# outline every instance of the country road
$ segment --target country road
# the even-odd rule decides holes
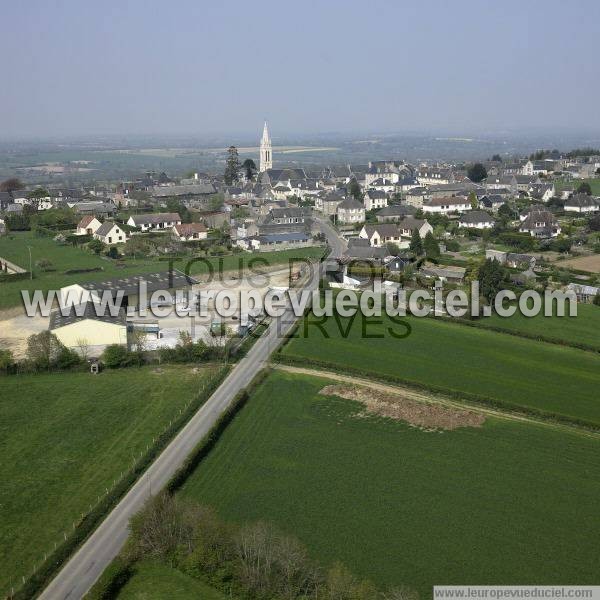
[[[278,346],[282,337],[291,329],[297,319],[291,310],[287,310],[282,316],[273,320],[268,329],[207,401],[195,414],[86,541],[63,567],[39,597],[45,600],[79,599],[83,597],[122,548],[128,535],[128,524],[131,517],[138,512],[149,497],[159,492],[182,465],[190,453],[215,424],[222,413],[227,409],[238,392],[245,388],[255,376],[267,363],[270,355]],[[326,236],[331,249],[330,258],[340,257],[345,249],[345,243],[329,223],[318,220],[319,227]],[[312,272],[304,289],[313,290],[318,287],[321,269],[317,269]]]

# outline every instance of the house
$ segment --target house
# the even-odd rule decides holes
[[[366,239],[368,240],[371,247],[381,247],[388,243],[400,244],[402,240],[402,234],[400,229],[397,224],[389,223],[375,225],[369,224],[364,225],[359,234],[359,238]]]
[[[371,263],[382,264],[388,253],[385,247],[377,247],[365,246],[358,244],[354,244],[348,247],[347,251],[343,255],[342,260],[344,263],[353,262],[360,262],[362,261]]]
[[[452,171],[448,168],[428,167],[422,167],[417,170],[416,177],[420,186],[424,185],[447,184],[453,181]]]
[[[150,214],[133,215],[128,219],[127,223],[129,226],[138,228],[142,231],[145,232],[153,230],[165,230],[172,229],[172,227],[181,223],[181,216],[177,213],[148,213]]]
[[[105,305],[89,300],[79,305],[72,305],[62,310],[51,312],[49,329],[65,347],[76,349],[85,346],[92,356],[99,356],[106,346],[114,344],[127,345],[127,329],[125,312],[121,307],[117,316],[113,316]]]
[[[99,217],[111,217],[117,212],[117,207],[114,203],[99,201],[67,201],[67,206],[76,212],[83,215],[93,215]]]
[[[529,188],[534,184],[542,183],[537,175],[515,175],[517,186],[517,192],[524,192],[528,193]]]
[[[87,215],[82,218],[78,224],[76,231],[76,235],[92,235],[99,229],[102,224],[95,216],[91,215]]]
[[[206,227],[203,223],[181,223],[173,226],[172,230],[174,237],[181,241],[187,241],[207,239],[208,231]]]
[[[438,265],[431,263],[427,263],[420,269],[419,273],[424,277],[433,278],[453,283],[462,283],[466,272],[466,268],[447,265]]]
[[[403,236],[408,237],[412,236],[413,231],[417,230],[423,239],[428,233],[433,233],[433,228],[426,219],[418,219],[412,216],[408,216],[398,222],[398,226]]]
[[[583,303],[593,303],[596,298],[600,295],[600,288],[581,284],[570,283],[567,287],[567,291],[573,291],[576,295],[578,302]]]
[[[387,194],[393,193],[395,189],[395,183],[391,179],[383,178],[379,178],[372,181],[369,186],[370,189],[381,191]]]
[[[424,213],[436,213],[447,214],[453,212],[462,212],[471,210],[471,204],[467,197],[461,196],[454,196],[450,197],[443,197],[433,198],[422,205],[422,209]]]
[[[365,206],[365,210],[367,211],[384,208],[388,206],[388,201],[387,194],[383,191],[375,189],[370,189],[365,192],[363,201]]]
[[[326,216],[331,216],[337,214],[337,207],[342,203],[344,199],[341,195],[331,192],[333,193],[326,193],[319,195],[315,198],[315,210],[322,212]]]
[[[532,236],[538,238],[547,238],[556,237],[560,234],[561,229],[556,218],[551,212],[543,210],[538,210],[534,211],[531,211],[527,217],[522,221],[518,231],[524,233],[528,233]]]
[[[536,257],[532,255],[507,252],[491,249],[486,249],[486,259],[490,259],[495,260],[501,264],[513,268],[519,268],[533,270],[536,264]]]
[[[502,195],[496,194],[487,194],[479,198],[479,207],[484,210],[490,210],[493,212],[497,212],[502,205],[506,204],[506,199]]]
[[[127,238],[125,233],[117,224],[112,221],[105,221],[93,234],[94,238],[99,240],[106,244],[113,244],[125,242]]]
[[[428,192],[426,188],[422,187],[416,187],[408,191],[406,195],[406,201],[407,205],[412,206],[418,208],[422,206],[428,196]]]
[[[377,222],[398,221],[403,219],[407,216],[414,215],[417,210],[414,206],[404,205],[389,205],[376,213]]]
[[[364,205],[352,197],[348,197],[337,206],[337,222],[340,224],[353,224],[364,223],[365,219],[365,209]]]
[[[300,248],[314,245],[310,237],[305,232],[291,232],[287,233],[280,233],[254,236],[237,240],[237,245],[245,250],[264,252],[264,251],[283,250],[295,248]]]
[[[459,227],[465,228],[484,229],[489,229],[494,227],[494,218],[484,211],[472,210],[462,215],[459,220]]]
[[[556,195],[556,191],[554,183],[535,183],[530,186],[528,191],[530,196],[535,199],[543,202],[547,202]]]
[[[565,211],[581,213],[587,214],[597,212],[600,208],[600,204],[597,198],[583,194],[577,194],[565,201],[564,208]]]
[[[516,195],[518,191],[518,186],[516,176],[513,174],[505,174],[501,175],[495,176],[490,176],[486,179],[485,184],[486,189],[491,191],[501,189],[507,189],[512,193],[510,194]]]
[[[522,174],[530,176],[535,175],[539,175],[541,174],[546,175],[551,172],[553,172],[556,168],[554,160],[546,159],[537,161],[528,160],[522,168]]]

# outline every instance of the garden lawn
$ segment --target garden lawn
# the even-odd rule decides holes
[[[129,275],[169,270],[169,259],[162,259],[151,257],[143,259],[129,258],[117,261],[93,254],[84,248],[59,244],[49,237],[37,237],[31,232],[15,232],[5,236],[0,236],[0,256],[29,271],[29,246],[31,250],[34,279],[0,282],[0,310],[21,305],[21,290],[33,291],[39,289],[44,292],[74,284],[92,281],[100,281]],[[218,257],[202,257],[202,262],[194,262],[192,257],[173,261],[173,267],[183,271],[190,260],[189,274],[194,275],[206,274],[209,270],[206,260],[213,266],[215,278],[222,272],[242,270],[248,267],[258,270],[266,266],[279,264],[284,265],[291,259],[301,259],[320,258],[325,251],[321,246],[276,252],[254,253],[241,253]],[[35,265],[40,259],[48,259],[52,264],[52,271],[43,271]],[[69,270],[99,268],[103,270],[88,273],[66,274]]]
[[[106,371],[98,375],[86,373],[61,373],[0,376],[0,481],[0,596],[11,583],[19,584],[22,576],[31,574],[34,562],[39,564],[45,553],[54,549],[54,543],[63,540],[63,532],[71,530],[73,522],[79,519],[113,483],[152,442],[153,437],[158,436],[198,392],[201,385],[217,372],[217,367],[207,366],[197,373],[185,366],[162,366],[160,372],[150,367]]]
[[[383,586],[406,584],[418,589],[423,598],[430,597],[433,584],[596,584],[600,569],[598,508],[600,457],[600,439],[595,435],[489,417],[481,428],[463,428],[448,432],[426,432],[397,421],[376,417],[357,416],[361,406],[354,402],[317,394],[329,380],[275,371],[255,391],[246,405],[232,422],[207,458],[200,464],[178,493],[216,508],[224,518],[239,522],[268,520],[306,544],[311,555],[325,567],[340,559],[356,574]]]
[[[400,334],[407,332],[405,328],[393,324],[385,315],[379,323],[377,319],[366,319],[365,336],[362,331],[363,317],[358,313],[351,325],[350,320],[338,317],[342,332],[349,328],[348,336],[344,339],[335,318],[328,318],[322,327],[328,338],[314,324],[317,320],[313,315],[307,317],[308,327],[301,324],[295,338],[284,347],[283,353],[303,359],[325,361],[343,372],[345,367],[353,367],[374,375],[388,375],[453,392],[473,394],[497,401],[554,413],[574,419],[580,419],[600,425],[600,355],[568,347],[545,343],[487,330],[444,322],[438,319],[409,317],[404,319],[413,329],[406,339],[395,339],[388,331],[389,327]]]

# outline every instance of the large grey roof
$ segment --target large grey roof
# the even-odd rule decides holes
[[[198,282],[194,279],[176,270],[172,271],[165,271],[156,273],[126,276],[100,282],[89,282],[80,284],[84,289],[100,291],[107,290],[115,293],[122,289],[125,296],[139,292],[139,286],[142,281],[146,282],[148,294],[158,290],[179,289]]]
[[[124,309],[120,308],[117,316],[112,316],[111,312],[107,306],[89,301],[82,304],[63,308],[63,310],[58,310],[51,313],[49,329],[54,330],[77,322],[91,319],[98,321],[123,325],[126,325],[126,317]]]

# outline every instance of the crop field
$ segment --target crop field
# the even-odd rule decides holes
[[[30,232],[16,232],[0,238],[0,256],[13,262],[29,271],[29,246],[31,250],[34,279],[0,283],[0,310],[21,305],[21,290],[43,290],[58,289],[71,284],[102,280],[134,274],[155,272],[169,269],[169,260],[156,258],[137,259],[129,258],[119,261],[96,255],[82,248],[59,244],[50,238],[36,236]],[[290,259],[320,258],[324,252],[322,246],[284,251],[253,254],[242,253],[220,257],[203,258],[201,262],[190,262],[190,274],[199,275],[209,273],[207,261],[213,266],[215,277],[221,272],[243,269],[249,265],[258,270],[264,265],[286,264]],[[52,264],[51,271],[43,271],[35,266],[40,259],[48,259]],[[91,269],[98,268],[103,270],[89,273],[68,274],[64,272],[74,269]],[[173,261],[173,267],[182,270],[186,268],[188,258]]]
[[[167,598],[171,600],[229,600],[230,596],[225,596],[217,590],[190,576],[163,564],[150,561],[143,561],[135,564],[135,573],[132,577],[120,591],[116,597],[120,600],[163,600]]]
[[[296,335],[283,349],[284,355],[324,361],[342,370],[348,365],[376,375],[388,375],[454,392],[472,394],[507,403],[581,419],[600,425],[600,356],[595,353],[517,337],[480,328],[467,327],[430,318],[405,318],[411,329],[410,336],[398,340],[388,333],[390,328],[402,335],[407,330],[384,317],[380,320],[366,318],[364,334],[361,314],[353,320],[340,318],[330,318],[318,327],[314,316],[309,316],[307,326],[301,325]],[[348,335],[344,338],[339,329]]]
[[[38,563],[63,537],[98,498],[132,463],[160,433],[198,391],[202,383],[216,373],[217,367],[208,366],[197,372],[188,367],[167,366],[158,370],[149,367],[107,371],[95,376],[88,373],[57,373],[7,376],[0,377],[0,531],[0,593],[4,593],[10,584],[20,582],[21,576],[31,574],[34,562]]]
[[[595,583],[600,565],[597,548],[600,525],[596,514],[600,481],[591,475],[600,469],[600,439],[597,435],[489,416],[482,425],[440,432],[425,431],[398,420],[364,414],[361,403],[318,393],[332,381],[323,378],[275,371],[260,385],[210,453],[178,492],[217,509],[224,518],[242,522],[265,519],[273,522],[306,544],[312,557],[326,566],[339,559],[355,573],[382,586],[407,584],[418,589],[424,598],[430,597],[433,584]]]
[[[501,317],[494,313],[491,317],[481,317],[477,322],[481,327],[498,328],[515,333],[522,333],[529,336],[538,336],[567,344],[582,344],[600,351],[600,307],[587,304],[577,304],[577,317],[547,317],[540,315],[533,317],[525,317],[518,311],[511,317]]]
[[[583,182],[589,183],[592,191],[592,195],[600,195],[600,178],[596,177],[595,178],[581,179],[575,179],[569,183],[569,181],[557,180],[555,183],[556,190],[559,192],[567,185],[574,185],[576,190]]]

